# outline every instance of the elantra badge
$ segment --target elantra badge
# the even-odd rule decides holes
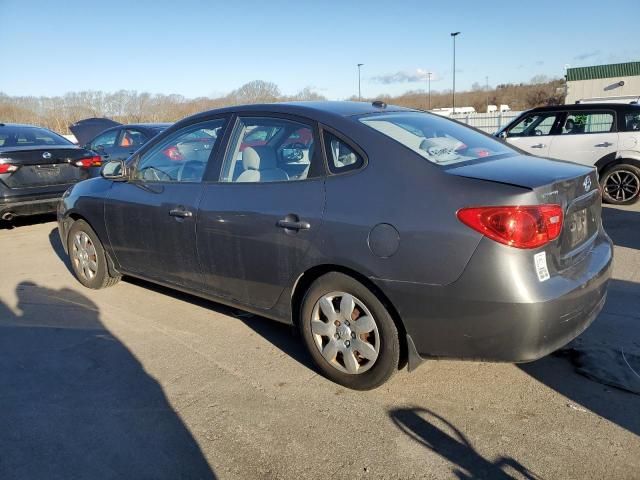
[[[586,177],[583,183],[583,184],[585,191],[589,191],[591,187],[591,181],[590,177]]]
[[[52,155],[51,154],[50,152],[44,152],[42,155],[43,158],[46,159],[50,159]]]

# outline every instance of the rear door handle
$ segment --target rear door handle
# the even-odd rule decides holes
[[[188,218],[193,216],[193,212],[180,208],[175,208],[177,209],[172,209],[169,211],[169,215],[174,217],[183,218]]]
[[[612,143],[608,142],[604,142],[602,143],[596,144],[595,147],[609,147],[613,145]]]
[[[288,215],[283,219],[282,219],[277,222],[277,226],[286,230],[293,230],[297,231],[302,230],[306,230],[310,229],[310,225],[308,222],[299,220],[299,218],[295,215]]]
[[[533,145],[529,148],[543,148],[547,145],[540,143],[538,144]]]

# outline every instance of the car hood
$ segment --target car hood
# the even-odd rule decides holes
[[[85,145],[96,136],[105,130],[112,127],[121,125],[122,124],[106,118],[96,118],[94,117],[81,120],[69,126],[69,130],[73,133],[77,140],[79,145]]]
[[[446,168],[447,173],[463,177],[479,179],[533,189],[540,186],[575,177],[588,174],[594,170],[593,168],[570,162],[549,159],[525,155],[515,155],[506,157],[493,158],[456,165]]]

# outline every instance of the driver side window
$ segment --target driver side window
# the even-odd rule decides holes
[[[511,128],[508,132],[508,137],[518,137],[541,136],[550,135],[557,118],[557,113],[550,113],[544,113],[532,114],[527,116]]]
[[[140,157],[133,177],[138,181],[149,182],[201,182],[208,162],[213,156],[223,134],[226,119],[218,119],[187,126],[169,135]]]

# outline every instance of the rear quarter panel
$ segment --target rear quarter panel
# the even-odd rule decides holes
[[[522,203],[528,194],[535,198],[531,190],[515,186],[454,176],[446,173],[445,169],[430,163],[413,152],[375,132],[371,132],[366,138],[361,138],[358,145],[367,145],[368,165],[359,171],[328,177],[326,183],[326,198],[325,219],[313,261],[319,263],[323,261],[351,268],[371,278],[439,285],[447,285],[459,278],[481,239],[481,235],[463,224],[456,217],[457,210],[464,207],[479,205],[508,204],[514,202]],[[374,226],[382,223],[393,225],[399,234],[398,249],[386,259],[375,255],[369,247],[369,235]]]

